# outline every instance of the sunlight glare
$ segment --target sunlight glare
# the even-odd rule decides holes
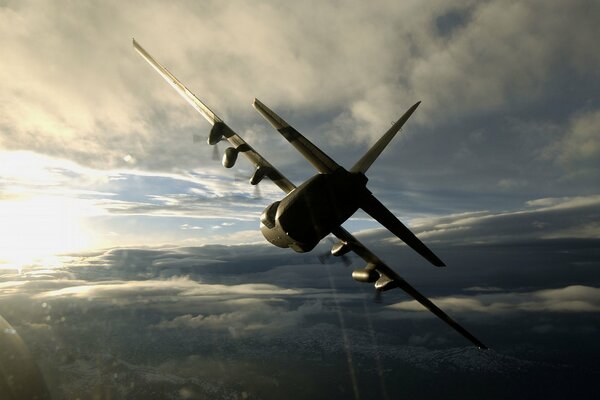
[[[82,225],[82,218],[85,213],[85,207],[75,199],[56,196],[38,196],[36,197],[2,201],[0,207],[0,268],[16,268],[20,270],[23,265],[34,263],[47,265],[52,256],[62,253],[78,251],[87,248],[90,243],[90,238]]]

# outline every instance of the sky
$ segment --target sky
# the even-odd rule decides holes
[[[299,399],[322,393],[331,398],[395,398],[396,392],[436,399],[449,395],[477,398],[487,386],[489,398],[504,398],[518,390],[532,398],[590,393],[600,372],[592,361],[600,355],[597,343],[600,305],[600,57],[596,50],[600,4],[587,1],[432,1],[331,2],[213,1],[79,2],[0,1],[0,276],[0,314],[22,335],[56,398],[87,397],[92,386],[95,398],[280,398],[294,393]],[[231,171],[222,167],[205,141],[211,126],[171,89],[132,48],[133,38],[296,185],[317,173],[251,106],[254,97],[260,99],[340,164],[348,168],[417,100],[423,103],[367,173],[369,189],[447,263],[446,270],[432,268],[361,211],[344,224],[398,272],[492,348],[487,354],[474,353],[463,340],[400,293],[390,293],[381,305],[372,304],[372,289],[353,281],[341,263],[319,264],[316,256],[328,250],[327,242],[306,255],[268,246],[257,227],[262,209],[284,195],[266,180],[258,191],[246,182],[253,168],[242,158]],[[430,375],[440,382],[438,389],[429,387]]]

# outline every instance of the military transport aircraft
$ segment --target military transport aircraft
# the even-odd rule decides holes
[[[232,168],[241,152],[256,167],[249,184],[256,185],[264,178],[268,178],[287,194],[284,198],[269,205],[260,216],[260,229],[267,241],[279,247],[290,248],[297,252],[309,252],[325,237],[331,233],[340,240],[331,248],[331,255],[340,257],[349,252],[354,252],[368,263],[366,267],[352,271],[352,278],[360,282],[373,283],[377,293],[396,288],[401,289],[482,350],[487,347],[415,289],[345,229],[341,225],[360,208],[367,213],[435,266],[444,267],[444,263],[428,248],[380,202],[376,199],[366,186],[368,179],[364,174],[421,103],[414,104],[365,154],[349,171],[342,167],[256,98],[253,103],[254,108],[317,169],[318,173],[297,187],[256,151],[166,69],[139,45],[134,38],[133,47],[161,76],[213,126],[208,137],[208,144],[215,145],[225,139],[232,145],[225,150],[222,161],[223,167]]]

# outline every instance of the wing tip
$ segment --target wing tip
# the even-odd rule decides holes
[[[447,267],[447,265],[440,259],[436,257],[436,259],[433,263],[434,266],[442,268]]]

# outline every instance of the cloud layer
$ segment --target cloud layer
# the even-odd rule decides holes
[[[385,292],[383,305],[372,303],[372,288],[351,280],[349,270],[337,264],[318,264],[316,255],[298,255],[265,245],[140,248],[119,248],[65,256],[57,266],[26,266],[20,271],[4,270],[0,287],[0,313],[14,326],[34,353],[57,398],[68,398],[101,388],[117,396],[136,398],[158,393],[165,396],[276,398],[287,395],[303,397],[322,392],[333,398],[371,395],[382,398],[401,389],[408,393],[423,391],[419,381],[434,378],[444,386],[443,394],[462,392],[461,378],[483,382],[473,393],[504,397],[507,382],[532,396],[576,390],[583,396],[589,393],[598,353],[596,342],[600,304],[597,241],[594,236],[545,239],[546,230],[535,235],[514,235],[515,226],[552,218],[577,219],[595,207],[596,199],[543,199],[529,205],[536,210],[508,218],[481,213],[421,222],[419,226],[427,232],[437,225],[466,226],[460,239],[451,228],[436,231],[434,248],[450,265],[445,271],[427,266],[402,246],[380,240],[373,232],[362,237],[404,277],[495,350],[483,353],[472,350],[465,340],[435,318],[398,291]],[[517,380],[525,377],[547,383],[541,392]],[[299,381],[314,383],[292,395],[288,389]],[[472,238],[490,230],[485,244],[477,244]],[[410,373],[417,381],[405,382],[400,378]],[[427,390],[429,398],[442,398],[433,390]],[[327,382],[321,382],[318,376],[328,376]]]

